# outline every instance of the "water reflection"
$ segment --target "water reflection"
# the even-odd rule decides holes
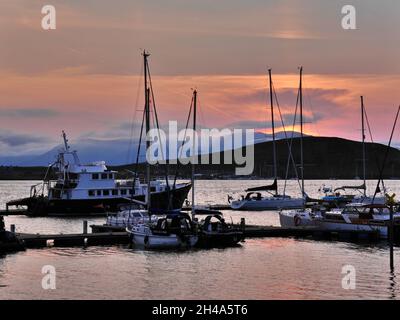
[[[389,248],[385,242],[373,243],[351,243],[288,238],[249,239],[239,247],[223,249],[195,250],[172,252],[142,251],[123,246],[32,249],[19,253],[0,257],[0,288],[0,298],[15,299],[29,299],[33,298],[50,299],[74,298],[79,299],[355,299],[398,299],[397,270],[390,272],[389,263]],[[18,231],[31,232],[65,233],[82,231],[82,219],[7,217],[6,224],[15,223]],[[243,190],[244,186],[262,184],[262,181],[197,181],[199,204],[209,200],[214,203],[225,203],[227,193]],[[280,225],[277,212],[242,212],[226,211],[225,216],[239,222],[241,217],[245,217],[248,224]],[[45,293],[41,287],[41,267],[46,264],[54,265],[57,270],[57,290]],[[341,269],[345,265],[353,265],[357,271],[357,285],[355,290],[343,290]],[[2,189],[12,190],[18,196],[24,196],[30,183],[8,182],[12,188],[0,188],[0,203],[12,195]],[[306,186],[313,197],[312,190],[317,190],[322,183],[318,181],[307,181]],[[398,182],[388,181],[392,190],[399,193]],[[89,223],[104,223],[104,218],[89,219]],[[395,262],[400,261],[400,249],[395,247]],[[289,181],[289,192],[296,189],[296,181]],[[344,181],[333,181],[339,185]]]

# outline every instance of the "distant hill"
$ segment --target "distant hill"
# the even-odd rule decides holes
[[[75,141],[71,141],[71,150],[77,150],[81,163],[88,163],[101,160],[106,162],[109,165],[123,165],[135,161],[137,153],[138,140],[120,139],[110,139],[106,140],[100,139],[89,139],[88,138]],[[0,155],[0,165],[29,167],[32,166],[46,166],[55,161],[58,151],[63,148],[61,144],[42,154],[30,155],[24,154],[17,156],[12,156]],[[266,134],[259,132],[255,132],[254,143],[261,143],[272,139],[271,134]],[[144,162],[145,156],[143,143],[141,150],[140,160]],[[284,132],[278,132],[276,135],[277,139],[281,139],[285,138]],[[220,150],[226,150],[222,141]],[[293,134],[294,137],[299,136],[299,133],[295,132]],[[287,132],[289,138],[293,132]],[[211,152],[211,149],[205,151],[206,153]],[[245,143],[245,138],[241,140]]]
[[[304,150],[304,179],[328,179],[332,178],[343,179],[351,179],[362,176],[362,146],[361,142],[332,137],[305,137],[303,142]],[[268,178],[272,176],[272,141],[255,143],[255,165],[253,177]],[[367,179],[375,179],[379,177],[378,163],[382,163],[384,155],[387,149],[385,145],[374,143],[366,143]],[[20,167],[0,166],[0,179],[41,179],[45,171],[44,167]],[[221,157],[221,165],[197,165],[196,172],[202,174],[204,178],[222,177],[229,178],[235,178],[235,165],[223,164],[222,152],[217,154]],[[400,150],[391,147],[384,171],[384,178],[400,178]],[[287,140],[277,140],[278,172],[279,177],[285,177],[288,154]],[[297,166],[300,162],[300,139],[296,138],[293,142],[292,150]],[[123,173],[129,170],[135,169],[135,165],[123,165],[110,167]],[[165,172],[165,168],[162,164],[152,168],[153,175],[162,176]],[[190,177],[190,166],[181,166],[179,170],[181,177]],[[295,177],[292,165],[289,172],[289,178]],[[170,175],[175,173],[175,166],[171,165],[169,171]],[[139,164],[139,169],[142,173],[144,164]]]

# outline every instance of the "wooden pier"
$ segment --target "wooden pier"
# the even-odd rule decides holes
[[[378,231],[353,231],[339,230],[335,231],[325,230],[314,227],[307,227],[285,228],[277,226],[244,225],[244,234],[246,239],[253,238],[280,237],[286,238],[290,237],[295,238],[306,238],[314,240],[325,240],[348,241],[367,241],[374,242],[380,240],[379,233]],[[92,232],[106,233],[109,232],[122,232],[123,228],[114,227],[102,225],[91,225]]]
[[[305,227],[287,228],[272,226],[268,226],[246,225],[244,232],[246,238],[277,237],[282,237],[289,238],[287,237],[300,238],[308,238],[314,240],[355,241],[379,241],[380,239],[378,231],[373,231],[337,230],[326,230],[314,227]]]
[[[207,208],[211,210],[221,211],[226,210],[232,210],[229,204],[215,204],[211,205],[201,205],[195,206],[200,208],[202,207]],[[183,206],[181,210],[184,211],[191,211],[192,209],[193,208],[189,205],[190,206]]]
[[[100,213],[86,214],[85,215],[79,214],[75,215],[71,214],[53,214],[55,215],[49,214],[45,216],[54,217],[66,217],[64,216],[73,217],[104,217],[110,214],[111,213],[103,212],[98,212]],[[23,215],[27,216],[31,216],[26,209],[8,209],[10,210],[1,209],[0,211],[0,215],[3,216],[19,216]],[[231,210],[231,209],[230,205],[224,204],[217,204],[213,205],[199,205],[199,207],[203,207],[207,208],[211,210],[221,211],[226,210]],[[193,207],[189,206],[183,206],[181,210],[184,211],[191,211]]]
[[[119,232],[92,233],[72,234],[23,234],[25,233],[16,234],[18,239],[22,241],[23,245],[27,248],[39,248],[55,246],[56,247],[90,246],[101,245],[106,245],[129,244],[129,238],[128,233],[124,231]]]
[[[27,210],[25,209],[20,209],[6,210],[2,209],[1,211],[0,209],[0,215],[3,216],[14,216],[23,215],[27,215]]]

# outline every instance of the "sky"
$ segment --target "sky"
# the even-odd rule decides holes
[[[301,0],[117,0],[113,1],[101,0],[0,0],[0,153],[5,154],[40,153],[60,142],[61,130],[66,130],[72,142],[83,138],[116,139],[130,137],[132,122],[137,124],[143,110],[141,53],[144,48],[151,53],[149,60],[159,117],[163,125],[169,120],[185,123],[193,87],[199,91],[200,126],[211,128],[252,128],[266,132],[270,131],[267,69],[272,68],[274,84],[286,126],[290,128],[296,100],[299,65],[304,67],[304,93],[305,133],[315,135],[360,140],[360,94],[364,97],[374,141],[384,142],[388,140],[397,107],[400,103],[400,18],[400,2],[396,0]],[[49,4],[56,8],[56,30],[42,30],[42,7]],[[352,4],[356,10],[356,30],[342,29],[342,6]],[[394,137],[396,144],[400,144],[400,127]]]

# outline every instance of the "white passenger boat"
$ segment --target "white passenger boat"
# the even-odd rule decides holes
[[[41,183],[31,187],[30,197],[10,201],[6,203],[6,208],[14,206],[18,207],[22,206],[27,208],[28,215],[36,216],[53,215],[84,215],[111,212],[118,212],[120,204],[129,203],[133,200],[144,202],[147,193],[148,183],[144,183],[137,179],[117,179],[118,172],[108,169],[104,161],[100,161],[87,164],[82,164],[79,159],[77,151],[71,151],[65,133],[63,132],[64,149],[59,152],[56,162],[49,166],[46,175]],[[153,180],[149,182],[152,195],[152,211],[160,211],[168,209],[175,210],[180,210],[191,188],[191,183],[176,183],[172,189],[164,180]],[[55,171],[56,179],[52,181],[49,177],[51,170]]]

